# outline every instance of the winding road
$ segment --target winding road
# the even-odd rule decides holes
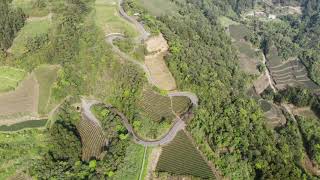
[[[134,142],[141,145],[154,147],[155,146],[161,146],[167,144],[173,140],[179,131],[185,129],[186,124],[186,120],[190,118],[191,112],[187,112],[181,117],[176,117],[173,125],[169,131],[163,136],[159,140],[151,141],[145,140],[138,136],[135,132],[127,117],[121,112],[111,105],[105,104],[103,102],[95,100],[89,100],[82,98],[82,113],[85,117],[93,122],[98,125],[101,126],[100,122],[91,111],[91,106],[98,104],[102,104],[112,112],[118,115],[121,119],[123,124],[126,128],[130,134],[132,134]],[[135,59],[123,52],[116,46],[112,43],[116,39],[126,38],[123,34],[119,33],[112,33],[107,35],[106,36],[106,42],[112,46],[113,51],[117,54],[122,58],[136,65],[142,69],[145,73],[149,83],[155,86],[155,82],[152,80],[150,71],[145,64]],[[130,23],[134,25],[140,34],[135,40],[138,43],[142,43],[150,37],[150,33],[146,31],[141,23],[134,18],[129,16],[124,10],[122,6],[123,0],[120,0],[119,5],[119,13],[121,17],[126,20]],[[189,98],[193,105],[193,107],[197,107],[199,101],[198,96],[191,92],[185,92],[173,91],[168,93],[168,97],[180,96],[184,96]]]

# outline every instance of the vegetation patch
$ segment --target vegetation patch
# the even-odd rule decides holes
[[[155,16],[167,15],[173,13],[174,13],[177,11],[177,7],[175,3],[173,1],[167,0],[139,0],[139,1],[143,6],[143,7],[147,9],[149,13]]]
[[[28,16],[32,16],[37,17],[46,16],[49,12],[50,7],[49,4],[48,0],[13,0],[12,3],[13,6],[16,7],[21,8]]]
[[[18,85],[21,80],[25,77],[26,73],[24,70],[19,69],[6,66],[2,66],[1,68],[0,66],[0,93],[3,92],[9,91],[10,90],[14,90]]]
[[[0,133],[0,179],[5,179],[13,175],[20,170],[26,170],[30,166],[31,162],[35,160],[40,158],[40,153],[45,147],[44,142],[47,140],[43,130],[33,129],[25,130],[12,133],[13,132],[7,133]]]
[[[51,93],[51,89],[53,85],[57,78],[57,74],[60,67],[59,66],[49,65],[42,65],[34,71],[37,78],[37,80],[39,84],[39,99],[38,110],[39,114],[46,114],[50,110],[48,106],[50,102]]]
[[[203,158],[200,153],[197,149],[192,143],[188,136],[183,131],[179,131],[174,140],[169,144],[163,147],[156,169],[156,171],[161,172],[168,172],[177,175],[189,175],[206,179],[213,179],[213,173],[211,169]]]
[[[261,100],[260,102],[260,106],[264,112],[267,112],[271,110],[272,106],[269,102],[265,100]]]
[[[34,49],[29,49],[32,47],[30,43],[34,38],[41,39],[39,38],[43,38],[45,39],[49,30],[51,26],[51,22],[47,19],[42,19],[44,20],[34,21],[28,22],[19,32],[16,38],[14,39],[12,47],[10,48],[10,52],[18,56],[23,54]]]
[[[104,34],[117,33],[122,33],[131,37],[133,37],[137,35],[137,33],[133,26],[119,16],[118,9],[118,1],[110,0],[97,0],[95,4],[95,21],[98,26],[99,27],[106,33]]]
[[[46,124],[48,120],[46,119],[42,119],[44,120],[31,120],[18,123],[14,124],[9,126],[5,125],[0,126],[0,131],[17,131],[28,128],[35,128],[44,127]]]

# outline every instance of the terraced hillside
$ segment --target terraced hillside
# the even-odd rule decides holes
[[[102,129],[100,125],[95,122],[92,121],[83,114],[83,115],[77,127],[78,130],[80,134],[82,145],[82,160],[87,161],[88,161],[93,158],[100,159],[100,156],[103,151],[104,147],[108,144],[106,144],[107,141],[105,137]]]
[[[212,170],[210,168],[199,152],[192,143],[188,136],[182,131],[180,131],[172,142],[166,146],[163,147],[156,169],[156,171],[161,172],[167,172],[171,174],[178,175],[188,175],[201,178],[202,179],[212,179],[214,178]]]
[[[285,61],[280,57],[277,54],[277,50],[273,48],[267,57],[268,60],[267,65],[270,71],[275,84],[278,89],[283,89],[287,87],[288,86],[300,86],[311,90],[316,93],[320,93],[320,87],[316,84],[308,77],[308,73],[306,67],[297,59],[290,59],[286,61]]]

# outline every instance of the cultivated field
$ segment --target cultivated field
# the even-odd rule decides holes
[[[189,98],[182,96],[175,96],[171,98],[172,102],[172,107],[173,111],[179,115],[187,111],[191,105],[191,102]]]
[[[8,91],[13,90],[17,87],[20,81],[25,77],[26,73],[25,71],[20,69],[5,66],[1,66],[3,67],[0,67],[0,93]]]
[[[35,21],[28,22],[18,33],[17,37],[14,39],[12,47],[8,50],[9,52],[14,54],[15,55],[21,55],[27,51],[28,40],[29,38],[33,38],[37,36],[45,34],[48,32],[51,25],[51,24],[50,20],[46,19],[43,20]]]
[[[163,96],[155,92],[153,92],[151,88],[146,88],[143,92],[142,100],[139,103],[140,106],[143,113],[144,114],[153,121],[159,122],[165,119],[171,121],[176,117],[173,113],[171,106],[171,100],[168,96]]]
[[[38,108],[39,114],[46,114],[50,111],[49,106],[51,93],[51,89],[53,85],[53,84],[56,80],[57,76],[57,73],[60,67],[59,66],[49,65],[43,65],[39,67],[34,71],[38,82],[39,84],[39,106]]]
[[[49,7],[49,3],[46,2],[48,1],[46,0],[43,1],[44,3],[45,1],[48,6],[44,8],[37,8],[35,5],[35,4],[37,0],[13,0],[12,2],[13,6],[21,8],[28,16],[39,17],[46,16],[49,12],[50,7]]]
[[[117,0],[96,0],[95,5],[95,19],[94,17],[96,24],[106,33],[104,34],[117,33],[122,33],[127,35],[131,37],[137,36],[138,34],[135,29],[133,25],[129,24],[129,23],[119,16],[118,9]]]
[[[155,85],[162,90],[175,90],[176,88],[176,82],[168,68],[165,62],[164,57],[168,50],[168,45],[166,41],[163,37],[161,33],[160,35],[153,37],[149,38],[146,42],[146,48],[149,54],[145,56],[145,63],[150,73],[151,77],[151,78]]]
[[[18,122],[19,121],[15,118],[15,120],[9,120],[12,119],[10,117],[18,117],[21,115],[27,115],[35,117],[38,113],[38,104],[39,90],[39,86],[37,83],[36,78],[34,74],[31,74],[26,77],[19,85],[16,89],[15,91],[11,91],[9,92],[0,94],[0,125],[8,124],[13,124]]]
[[[312,90],[310,91],[318,92],[320,89],[320,87],[313,82],[308,76],[308,73],[306,68],[298,59],[292,58],[286,61],[278,55],[278,51],[274,46],[270,51],[267,57],[267,65],[271,73],[272,78],[275,82],[277,88],[282,89],[287,87],[288,86],[300,86]]]
[[[280,108],[277,106],[265,100],[261,100],[259,101],[261,109],[263,110],[266,118],[266,124],[270,127],[272,128],[284,125],[286,123],[286,119],[283,114]]]
[[[171,174],[178,175],[190,175],[195,177],[199,177],[203,179],[214,179],[213,173],[211,169],[203,158],[200,153],[197,149],[192,143],[188,136],[182,131],[180,131],[172,142],[166,146],[163,147],[156,169],[156,171],[161,172],[167,172]]]
[[[262,53],[258,51],[257,51],[252,47],[251,43],[246,41],[245,38],[249,35],[249,31],[250,31],[245,25],[235,24],[231,24],[229,27],[230,36],[232,37],[233,41],[233,45],[237,48],[238,52],[239,62],[240,67],[246,72],[252,74],[259,74],[257,67],[261,59],[260,54]]]

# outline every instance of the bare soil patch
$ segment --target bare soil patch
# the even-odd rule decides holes
[[[35,117],[39,115],[37,114],[38,110],[39,87],[39,86],[36,79],[34,74],[30,74],[22,81],[16,89],[16,90],[5,93],[0,94],[0,124],[5,125],[3,124],[8,125],[12,124],[17,123],[17,121],[13,121],[5,117],[24,115],[27,115]]]
[[[152,80],[157,87],[163,90],[175,90],[176,88],[176,82],[168,68],[165,62],[164,57],[166,54],[168,50],[168,45],[166,41],[163,37],[161,33],[160,35],[153,37],[149,38],[146,42],[146,47],[149,54],[145,56],[145,64],[150,72],[150,73]]]

